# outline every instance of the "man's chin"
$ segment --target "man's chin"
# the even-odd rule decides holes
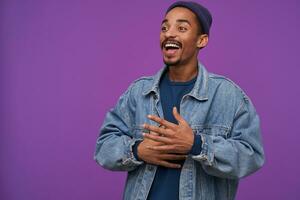
[[[180,64],[180,60],[179,59],[177,60],[171,61],[173,60],[167,60],[165,59],[163,60],[165,65],[170,66],[175,66],[179,64]]]

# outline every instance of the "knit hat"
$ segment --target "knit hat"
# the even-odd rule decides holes
[[[166,12],[166,14],[171,10],[176,7],[183,7],[188,9],[192,11],[197,17],[197,18],[199,21],[202,28],[202,32],[209,35],[209,30],[211,26],[212,22],[212,17],[208,9],[199,4],[195,2],[189,1],[178,1],[169,6],[169,7]]]

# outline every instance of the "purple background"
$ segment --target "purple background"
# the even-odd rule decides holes
[[[172,1],[97,1],[39,0],[31,1],[1,0],[0,5],[0,86],[1,90],[0,169],[0,200],[18,200],[109,199],[121,199],[126,173],[122,172],[111,172],[98,166],[93,159],[95,144],[99,129],[105,114],[116,102],[120,95],[132,81],[143,75],[152,75],[163,66],[159,45],[160,24],[165,10]],[[300,174],[299,111],[300,96],[299,83],[300,63],[299,59],[300,33],[300,0],[267,0],[245,1],[236,0],[216,1],[200,1],[212,11],[214,20],[211,32],[209,46],[200,52],[200,60],[205,64],[209,71],[227,76],[240,85],[252,99],[261,118],[263,139],[266,155],[266,164],[259,172],[241,181],[237,199],[299,199]]]

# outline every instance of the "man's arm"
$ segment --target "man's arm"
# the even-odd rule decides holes
[[[138,139],[134,139],[130,133],[130,127],[133,123],[134,117],[133,113],[135,108],[131,93],[132,87],[131,85],[126,92],[121,96],[116,106],[111,110],[107,114],[103,124],[100,130],[100,134],[97,140],[95,153],[94,158],[100,165],[107,169],[114,170],[130,171],[134,169],[138,166],[142,164],[143,162],[137,160],[133,155],[132,148],[135,143]]]
[[[254,107],[249,98],[245,95],[234,118],[232,129],[230,138],[226,139],[220,136],[214,135],[201,134],[202,140],[202,149],[200,155],[193,156],[193,159],[200,162],[207,173],[216,176],[226,178],[239,178],[244,177],[258,170],[264,164],[264,154],[260,132],[260,121]]]
[[[201,150],[199,155],[192,155],[192,158],[202,164],[204,170],[211,175],[224,178],[240,178],[249,175],[261,167],[264,162],[264,155],[260,133],[259,118],[250,100],[245,95],[235,116],[230,138],[224,138],[215,134],[207,134],[201,133]],[[173,112],[179,124],[177,125],[171,123],[165,120],[155,116],[150,116],[150,119],[160,124],[164,125],[166,129],[145,124],[145,128],[158,134],[155,135],[145,134],[144,137],[155,141],[164,143],[164,145],[148,147],[153,150],[171,153],[186,153],[191,151],[192,145],[191,140],[192,130],[184,119],[177,112],[175,108]],[[196,140],[194,140],[194,145]]]

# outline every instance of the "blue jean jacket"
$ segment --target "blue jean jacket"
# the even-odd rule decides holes
[[[196,135],[200,135],[202,140],[202,149],[200,155],[191,155],[185,160],[180,177],[179,200],[227,200],[234,199],[237,190],[239,179],[248,175],[259,169],[264,164],[264,154],[260,132],[259,118],[249,98],[237,85],[227,78],[207,72],[203,65],[199,63],[198,68],[198,76],[192,91],[183,97],[180,104],[181,115],[190,125]],[[94,159],[103,167],[111,170],[128,171],[125,189],[123,196],[125,200],[146,200],[149,191],[156,172],[157,166],[136,160],[133,155],[132,148],[135,142],[143,139],[142,134],[143,130],[141,124],[146,123],[158,125],[146,118],[148,114],[157,115],[163,118],[163,113],[160,101],[159,82],[165,67],[154,76],[141,78],[132,83],[127,90],[119,99],[115,107],[108,112],[101,128],[97,141]]]

